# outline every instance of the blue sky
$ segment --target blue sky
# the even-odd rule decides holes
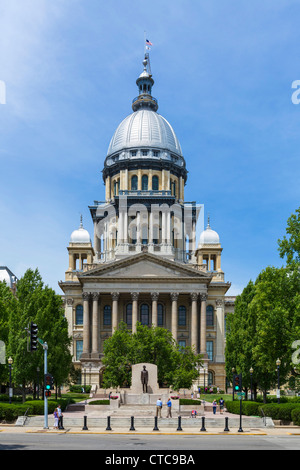
[[[270,1],[172,0],[146,2],[117,0],[107,2],[99,0],[0,0],[0,80],[6,84],[6,104],[0,104],[0,265],[6,265],[20,278],[28,267],[38,267],[45,282],[60,293],[57,282],[63,278],[68,265],[67,247],[71,232],[78,227],[81,212],[85,227],[92,233],[92,225],[88,207],[95,200],[104,200],[104,187],[101,172],[110,140],[117,126],[131,111],[131,101],[137,94],[135,80],[142,70],[144,30],[152,42],[151,63],[154,80],[153,95],[158,99],[160,112],[172,125],[180,141],[189,172],[185,198],[203,203],[211,218],[211,226],[219,233],[223,247],[222,264],[226,277],[232,284],[229,294],[236,295],[268,265],[280,266],[283,262],[278,256],[277,239],[284,236],[287,218],[299,207],[300,106],[292,103],[292,81],[300,79],[299,39],[300,5],[298,1],[282,0]]]

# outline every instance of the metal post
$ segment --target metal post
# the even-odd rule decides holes
[[[153,431],[159,431],[158,424],[158,418],[159,417],[155,416],[154,421],[155,424],[154,425]]]
[[[84,425],[82,429],[83,430],[88,430],[87,423],[87,416],[84,416]]]
[[[135,417],[131,416],[131,424],[130,431],[135,431],[134,424],[134,418]]]
[[[111,431],[112,430],[110,424],[110,416],[107,416],[107,424],[106,431]]]
[[[225,426],[224,431],[229,431],[228,424],[228,417],[225,417]]]
[[[44,386],[44,429],[48,429],[48,399],[46,396],[46,390]],[[44,351],[44,375],[46,375],[48,373],[47,368],[47,353],[48,347],[47,342],[46,342],[42,344]]]
[[[242,425],[242,396],[240,396],[240,426],[238,432],[243,432]]]
[[[182,431],[181,422],[181,416],[178,416],[178,424],[177,431]]]
[[[202,417],[202,426],[200,431],[206,431],[205,424],[205,417]]]

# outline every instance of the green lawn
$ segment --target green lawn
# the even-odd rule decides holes
[[[69,393],[62,394],[62,398],[68,398],[73,400],[76,402],[80,402],[85,400],[89,398],[89,394],[87,393],[83,393],[67,392]]]

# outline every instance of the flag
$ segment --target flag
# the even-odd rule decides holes
[[[149,46],[153,46],[153,45],[147,38],[146,40],[146,45]]]

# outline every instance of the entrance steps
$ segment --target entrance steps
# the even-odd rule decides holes
[[[116,430],[129,431],[131,424],[131,418],[113,415],[108,415],[111,416],[110,423],[112,430]],[[98,417],[86,415],[86,424],[89,429],[97,428],[98,431],[105,431],[107,426],[107,417]],[[155,422],[154,417],[134,417],[134,426],[136,430],[143,429],[152,432]],[[181,424],[183,431],[187,430],[200,431],[202,423],[201,417],[194,418],[182,417]],[[82,429],[84,425],[84,416],[79,417],[65,416],[63,419],[63,425],[65,430],[72,428],[77,428]],[[262,418],[243,417],[243,421],[242,425],[244,430],[251,428],[254,429],[261,429],[265,427]],[[166,429],[170,431],[176,431],[178,424],[178,418],[158,418],[158,428],[162,430]],[[33,427],[42,429],[44,426],[44,416],[36,416],[34,417],[28,417],[24,425],[27,428]],[[211,428],[224,428],[225,422],[224,417],[220,418],[205,418],[205,426],[208,431]],[[229,417],[228,424],[231,431],[236,431],[239,427],[239,417]],[[49,430],[53,428],[53,416],[49,416],[48,421]]]

